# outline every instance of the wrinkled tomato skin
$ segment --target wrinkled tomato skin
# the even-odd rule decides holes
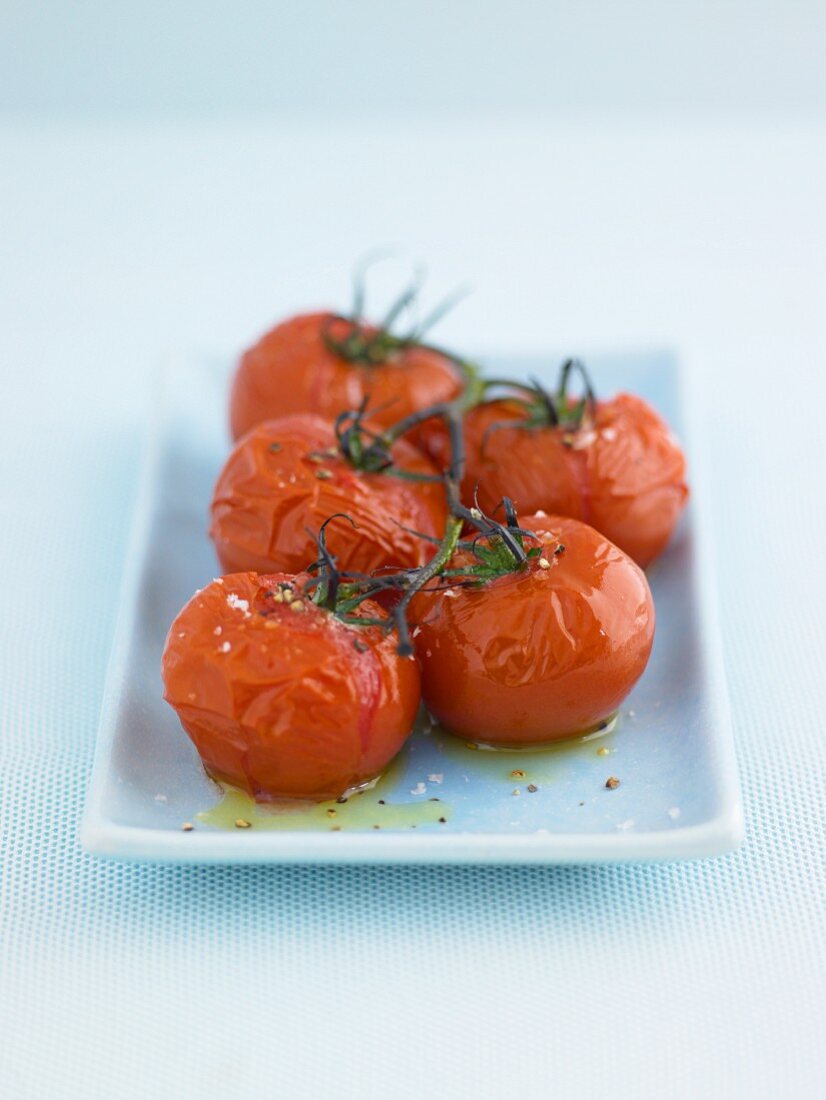
[[[307,576],[241,574],[219,578],[193,596],[171,626],[161,661],[166,701],[174,708],[211,776],[240,787],[258,800],[289,798],[327,800],[376,776],[397,753],[411,731],[419,702],[419,674],[414,659],[397,656],[395,638],[376,627],[351,627],[305,599],[301,613],[267,595],[282,581],[300,592]],[[368,601],[363,606],[366,618],[379,614],[379,609]]]
[[[533,557],[522,570],[487,581],[479,587],[453,588],[451,593],[428,591],[415,598],[412,616],[418,625],[413,637],[421,666],[423,699],[429,711],[448,730],[466,739],[504,746],[548,743],[591,730],[617,710],[645,669],[653,642],[655,619],[653,600],[643,571],[628,556],[591,527],[565,516],[520,515],[519,524],[540,537],[546,569]],[[453,567],[470,565],[474,558],[460,550],[451,562]]]
[[[349,515],[356,527],[343,518],[333,519],[326,529],[327,544],[341,569],[369,573],[386,566],[401,569],[422,565],[433,556],[435,545],[412,533],[417,531],[437,539],[443,534],[446,520],[445,494],[441,483],[409,480],[389,472],[369,473],[354,469],[337,451],[333,424],[313,414],[298,414],[259,424],[238,442],[218,478],[212,499],[210,532],[223,572],[300,572],[316,559],[319,553],[310,531],[317,534],[324,521],[339,512]],[[391,451],[400,469],[423,476],[436,476],[435,466],[412,445],[400,439]]]
[[[313,412],[333,420],[342,411],[358,408],[367,397],[373,420],[385,428],[411,413],[457,396],[463,385],[461,374],[448,357],[427,347],[414,346],[396,353],[387,362],[374,365],[351,364],[330,350],[323,340],[323,328],[332,315],[322,312],[298,315],[274,327],[242,355],[232,383],[230,399],[230,421],[233,438],[237,439],[258,423],[294,412]],[[339,321],[333,331],[338,338],[347,334],[349,322]]]
[[[462,491],[469,502],[478,486],[479,507],[491,512],[505,495],[511,497],[520,513],[543,511],[577,518],[596,528],[644,567],[666,547],[688,497],[685,457],[667,425],[647,403],[634,395],[622,394],[598,404],[594,424],[573,432],[551,426],[528,430],[507,427],[507,423],[524,417],[524,408],[506,399],[475,407],[467,414],[464,427],[466,462]],[[429,448],[434,453],[439,439],[431,433]]]

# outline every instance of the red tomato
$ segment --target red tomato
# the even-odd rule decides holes
[[[192,597],[170,627],[162,660],[165,699],[174,708],[212,777],[234,784],[261,800],[283,797],[326,800],[377,776],[398,751],[411,731],[419,702],[419,673],[414,659],[398,657],[395,637],[374,626],[350,626],[301,595],[307,575],[241,573],[216,580]],[[380,613],[377,605],[367,601],[359,614],[373,618]]]
[[[655,618],[652,597],[643,571],[625,554],[598,532],[575,519],[529,514],[519,518],[522,527],[535,533],[542,549],[519,569],[473,586],[421,593],[414,601],[412,616],[419,626],[412,632],[422,671],[422,695],[427,708],[449,731],[471,740],[505,746],[550,742],[589,731],[616,711],[646,667],[653,641]],[[479,565],[468,550],[458,550],[451,562],[451,568]],[[526,551],[537,544],[526,538]]]
[[[328,542],[341,570],[370,573],[388,565],[400,569],[418,566],[432,558],[434,546],[403,527],[440,539],[445,527],[446,507],[442,483],[408,480],[391,469],[376,474],[356,469],[338,452],[333,425],[319,416],[302,414],[269,421],[251,430],[236,445],[218,479],[212,500],[210,531],[223,571],[298,572],[316,560],[317,550],[310,532],[317,533],[323,522],[337,513],[347,513],[357,526],[353,527],[345,518],[333,519],[328,528]],[[400,439],[390,451],[399,470],[424,476],[436,476],[435,467],[412,445]]]
[[[508,428],[507,422],[525,419],[524,406],[505,398],[475,407],[466,415],[464,429],[466,456],[463,496],[470,503],[477,486],[480,508],[490,513],[507,494],[521,513],[541,511],[575,517],[595,527],[644,567],[665,549],[688,496],[684,455],[665,422],[644,400],[626,393],[598,403],[594,423],[573,431],[560,427]],[[439,432],[432,431],[428,448],[438,456]]]
[[[297,316],[276,326],[243,354],[231,385],[231,432],[236,439],[260,422],[296,412],[315,412],[334,420],[341,411],[358,408],[367,397],[373,421],[385,427],[422,408],[456,397],[463,387],[462,375],[448,356],[420,344],[391,352],[385,361],[374,363],[352,362],[330,349],[324,339],[325,327],[340,342],[355,330],[351,321],[321,312]],[[365,333],[374,335],[377,329],[364,328]]]

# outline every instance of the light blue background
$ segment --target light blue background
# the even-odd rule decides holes
[[[456,94],[462,118],[440,113],[448,65],[420,29],[418,57],[432,56],[435,86],[409,115],[395,90],[392,119],[364,115],[368,80],[352,63],[346,96],[316,64],[317,106],[255,121],[249,99],[211,108],[187,43],[140,48],[141,69],[162,84],[175,60],[191,84],[195,113],[150,82],[131,78],[124,51],[139,48],[141,20],[124,7],[105,69],[96,36],[101,7],[72,6],[82,21],[48,37],[68,6],[2,8],[12,32],[2,75],[3,100],[17,115],[0,123],[0,555],[4,579],[0,671],[3,861],[0,901],[0,1083],[10,1097],[439,1096],[817,1096],[822,1090],[826,958],[824,849],[823,412],[826,386],[823,75],[812,62],[820,6],[759,6],[764,34],[737,3],[706,28],[688,66],[663,62],[657,37],[635,4],[624,36],[599,7],[558,52],[542,51],[549,109],[530,113],[540,52],[523,17],[515,37],[496,35]],[[489,349],[678,347],[687,365],[716,528],[723,628],[748,820],[748,842],[739,854],[694,865],[550,870],[180,870],[99,863],[81,853],[76,838],[115,610],[139,444],[158,366],[176,352],[231,352],[277,315],[304,305],[347,301],[347,267],[367,246],[396,241],[431,263],[433,297],[470,276],[478,292],[443,324],[444,341]],[[612,40],[634,61],[589,119],[564,116],[554,89],[573,66],[597,79]],[[506,87],[495,61],[512,49],[529,60],[505,120],[479,114]],[[666,41],[691,41],[682,5]],[[112,113],[130,87],[140,118]],[[678,93],[685,108],[657,119],[657,105]],[[723,121],[702,106],[719,102],[740,116]],[[343,106],[337,121],[319,117],[328,99]],[[216,43],[194,51],[219,69]],[[395,52],[381,71],[403,82]],[[251,72],[269,82],[258,52]],[[194,26],[175,5],[175,27]],[[391,267],[376,292],[390,293]],[[669,86],[659,97],[649,72]]]
[[[823,116],[826,106],[823,66],[826,7],[820,0],[670,0],[626,0],[622,4],[604,0],[417,0],[337,2],[333,0],[72,0],[4,0],[0,12],[0,107],[59,116],[115,117],[230,116],[279,112],[293,116],[358,117],[440,116],[449,111],[579,114],[638,112],[663,116],[744,112],[764,118],[769,115]]]

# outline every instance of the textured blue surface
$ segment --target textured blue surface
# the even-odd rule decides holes
[[[732,1097],[819,1096],[824,1078],[826,823],[824,808],[823,410],[826,406],[822,307],[826,147],[823,132],[582,125],[568,127],[418,129],[282,131],[60,132],[0,131],[6,218],[0,302],[0,557],[3,580],[0,677],[2,857],[0,892],[0,1093],[11,1098],[124,1098],[394,1097]],[[174,349],[233,347],[279,309],[347,297],[341,270],[365,245],[402,234],[448,285],[470,274],[480,291],[447,326],[446,341],[465,346],[636,346],[655,338],[684,350],[715,522],[725,652],[746,805],[747,843],[733,856],[676,865],[540,869],[168,868],[100,862],[81,851],[76,836],[91,762],[152,368]]]

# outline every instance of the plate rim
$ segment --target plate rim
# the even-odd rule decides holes
[[[716,729],[712,744],[722,809],[702,824],[659,831],[609,833],[521,834],[458,832],[444,835],[344,832],[271,832],[245,835],[241,852],[236,833],[190,832],[115,824],[103,812],[104,793],[114,750],[118,708],[127,679],[129,646],[139,612],[138,589],[149,540],[162,448],[171,414],[170,379],[193,363],[194,356],[175,358],[167,371],[158,371],[156,414],[150,417],[139,459],[139,473],[118,596],[118,606],[101,702],[91,776],[78,833],[81,844],[92,856],[138,862],[209,864],[461,864],[582,864],[680,860],[721,855],[738,848],[746,835],[718,609],[717,584],[708,500],[706,463],[694,447],[696,411],[688,393],[685,360],[677,348],[638,347],[640,356],[662,349],[672,357],[681,421],[681,443],[690,460],[692,481],[691,518],[695,553],[692,562],[702,645],[702,669],[715,702]],[[530,358],[540,353],[519,352],[518,358]],[[604,349],[602,354],[620,354],[617,350]]]

